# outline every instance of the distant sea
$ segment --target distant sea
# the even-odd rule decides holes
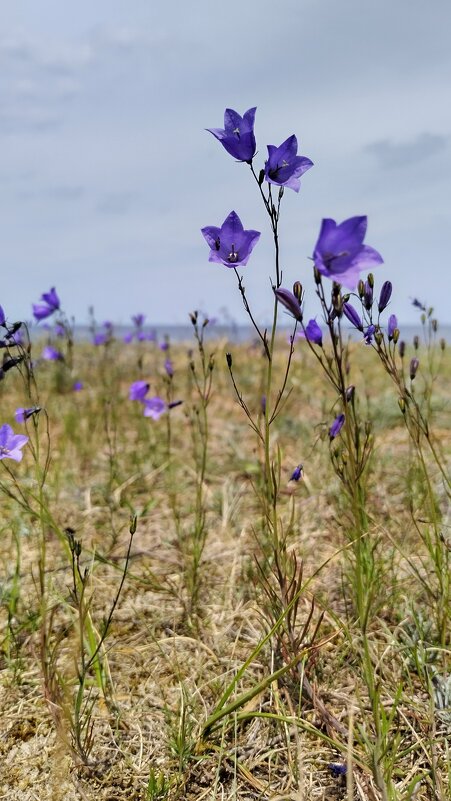
[[[256,333],[252,326],[231,324],[227,325],[214,323],[207,326],[205,333],[205,341],[224,339],[234,343],[252,342],[256,337]],[[144,326],[144,331],[148,334],[152,332],[159,343],[167,338],[174,342],[193,342],[193,325],[158,324],[153,326]],[[423,331],[422,326],[409,324],[405,325],[400,324],[400,338],[410,343],[417,334],[421,340]],[[75,328],[75,338],[79,341],[89,341],[92,337],[91,332],[88,326],[78,325]],[[134,332],[132,326],[126,325],[114,325],[114,337],[120,340],[128,334]],[[451,343],[451,324],[439,326],[437,334],[437,342],[443,337],[447,343]],[[353,340],[357,341],[363,337],[355,328],[350,327],[345,329],[346,333]],[[292,328],[283,326],[278,329],[279,336],[289,336],[292,332]],[[103,328],[99,326],[96,331],[101,332]]]

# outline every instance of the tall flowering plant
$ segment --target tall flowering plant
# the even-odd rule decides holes
[[[277,292],[280,288],[282,275],[279,244],[279,224],[282,198],[286,187],[299,192],[302,175],[314,165],[308,157],[298,155],[298,141],[295,135],[289,136],[280,146],[268,145],[268,157],[263,167],[257,172],[254,163],[256,144],[254,129],[256,108],[251,108],[241,117],[235,110],[225,109],[224,129],[207,129],[218,139],[229,154],[249,166],[268,216],[274,247],[275,264],[273,282],[275,288],[272,325],[269,335],[266,330],[261,328],[256,320],[247,297],[240,268],[246,266],[261,234],[253,229],[245,229],[237,213],[232,211],[221,226],[206,226],[201,231],[210,248],[209,260],[233,269],[245,309],[264,348],[266,365],[261,418],[254,416],[234,380],[232,355],[228,354],[228,365],[238,399],[256,433],[263,450],[263,491],[261,495],[265,538],[278,552],[281,542],[278,510],[279,478],[281,470],[280,457],[272,452],[271,441],[271,430],[284,396],[286,381],[275,395],[273,388],[273,363],[279,300]],[[290,347],[286,375],[288,374],[292,351]]]
[[[368,636],[382,564],[377,557],[378,540],[372,541],[367,508],[367,472],[373,450],[372,424],[361,416],[357,388],[349,379],[351,354],[347,333],[349,326],[355,328],[367,345],[378,345],[380,334],[380,317],[390,302],[391,284],[386,281],[380,293],[376,316],[373,272],[362,278],[362,274],[379,266],[383,260],[378,251],[366,244],[367,217],[363,215],[351,217],[341,222],[324,218],[312,254],[314,283],[322,319],[304,320],[304,290],[298,280],[291,289],[283,287],[279,234],[281,207],[286,188],[299,192],[303,175],[314,165],[308,157],[298,155],[298,139],[293,133],[280,146],[268,145],[268,157],[259,171],[254,166],[256,151],[254,127],[256,109],[252,108],[242,116],[228,108],[225,113],[224,129],[207,129],[218,139],[229,154],[248,165],[267,213],[274,246],[273,315],[270,331],[261,328],[254,315],[244,287],[241,269],[247,265],[260,234],[252,229],[245,229],[235,211],[231,212],[221,226],[207,226],[201,230],[210,248],[209,259],[234,271],[244,306],[263,347],[265,362],[264,392],[260,415],[256,415],[235,381],[232,353],[227,354],[227,362],[236,395],[262,447],[262,488],[260,495],[262,507],[264,556],[275,566],[273,572],[280,589],[279,595],[265,581],[267,576],[261,568],[263,586],[275,609],[282,597],[282,617],[275,623],[277,628],[286,612],[284,653],[290,645],[299,653],[300,644],[290,627],[291,611],[302,593],[302,573],[286,554],[284,528],[280,513],[282,455],[279,446],[273,447],[273,426],[289,392],[288,381],[295,343],[299,336],[305,339],[336,394],[335,413],[323,430],[329,442],[332,465],[343,486],[348,503],[349,569],[354,595],[354,605],[362,647],[360,653],[362,672],[372,707],[374,724],[374,740],[367,740],[375,782],[384,799],[388,799],[392,785],[380,766],[391,746],[390,727],[380,722],[387,720],[382,704],[376,671]],[[275,390],[273,369],[278,316],[280,305],[292,316],[293,326],[282,384]],[[327,710],[315,705],[327,729],[342,733],[340,725]],[[397,338],[397,321],[393,315],[388,322],[388,337],[391,342]],[[302,672],[303,695],[316,702],[307,678]],[[356,289],[365,313],[357,309],[350,296]],[[290,480],[297,482],[303,477],[303,465],[298,465]],[[411,379],[415,375],[418,365],[414,358],[410,365]],[[209,720],[216,722],[224,713],[219,709]],[[231,690],[225,693],[221,705],[229,698]]]

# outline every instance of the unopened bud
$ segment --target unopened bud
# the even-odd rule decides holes
[[[228,367],[230,370],[232,367],[232,355],[229,351],[227,354],[226,352],[226,359]]]
[[[314,268],[314,279],[316,284],[319,285],[320,285],[322,281],[322,277],[320,272],[316,266]]]
[[[369,436],[372,430],[372,423],[370,420],[366,420],[365,423],[365,433],[367,437]]]
[[[299,302],[301,302],[303,289],[302,284],[298,281],[296,281],[293,285],[293,294]]]
[[[406,344],[404,340],[403,340],[399,342],[399,344],[398,349],[400,357],[403,358],[405,354],[406,348]]]
[[[343,294],[342,299],[343,303],[348,303],[350,299],[350,293],[348,293],[344,295]]]
[[[444,351],[446,346],[446,342],[444,338],[441,338],[440,341],[440,347],[442,351]]]
[[[279,199],[279,203],[282,198],[284,193],[284,186],[281,186],[279,190],[279,196],[278,194]]]
[[[415,377],[419,366],[419,360],[415,357],[411,359],[410,366],[410,378],[412,381]]]
[[[262,186],[263,183],[265,178],[265,173],[264,169],[261,169],[259,174],[258,181],[259,186]]]
[[[351,385],[346,389],[345,394],[346,402],[350,404],[353,400],[355,395],[355,385]]]
[[[364,295],[365,289],[365,285],[363,279],[360,279],[358,283],[358,293],[361,299]]]
[[[420,318],[422,325],[424,325],[426,321],[426,315],[423,311]]]
[[[404,398],[401,398],[401,396],[398,400],[398,404],[400,409],[403,414],[405,414],[406,408],[406,404]]]
[[[431,326],[434,333],[436,333],[438,329],[438,320],[434,318],[431,322]]]
[[[378,346],[379,344],[379,347],[382,343],[383,339],[383,333],[379,330],[374,334],[374,338]]]
[[[392,338],[395,345],[397,343],[400,335],[400,330],[397,328],[395,328],[393,332]],[[401,347],[400,349],[400,355],[404,355],[402,354],[401,353]]]
[[[417,335],[415,335],[413,339],[413,343],[415,351],[416,350],[418,350],[419,344],[419,336]]]
[[[190,318],[193,325],[196,325],[198,316],[198,312],[196,311],[189,313]]]
[[[372,273],[369,273],[367,277],[367,279],[368,283],[372,290],[373,287],[374,289],[374,277]]]

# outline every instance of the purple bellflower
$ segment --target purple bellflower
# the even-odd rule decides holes
[[[3,309],[0,305],[0,325],[5,327],[6,317]]]
[[[126,344],[130,344],[133,340],[133,338],[134,336],[132,332],[127,332],[123,337],[123,342]]]
[[[366,329],[364,333],[364,338],[365,344],[370,345],[372,344],[374,335],[376,331],[376,328],[374,324],[370,324]]]
[[[304,338],[311,343],[318,345],[321,347],[323,343],[322,331],[315,319],[311,319],[305,327],[303,331],[299,331],[297,335],[300,338]]]
[[[329,763],[328,767],[331,773],[334,778],[338,778],[346,775],[347,771],[347,765],[344,763]]]
[[[302,322],[302,315],[301,304],[297,297],[289,290],[285,288],[273,288],[275,296],[278,300],[290,313],[298,322]]]
[[[129,399],[144,402],[146,396],[149,390],[149,385],[146,381],[142,380],[138,380],[130,385],[129,390]]]
[[[378,252],[372,248],[363,244],[367,226],[367,216],[357,216],[348,219],[338,225],[333,219],[323,219],[318,239],[314,249],[313,258],[315,266],[320,273],[351,289],[356,288],[360,271],[371,268],[383,262],[382,258]]]
[[[108,340],[108,338],[107,334],[102,332],[99,332],[94,334],[93,341],[94,346],[98,346],[106,344]]]
[[[48,345],[44,347],[41,355],[44,360],[53,361],[63,360],[64,358],[62,353],[51,345]]]
[[[28,441],[30,437],[23,435],[15,435],[11,427],[7,424],[3,424],[0,428],[0,459],[10,458],[18,462],[22,460],[23,454],[21,449]]]
[[[147,399],[143,400],[144,408],[144,416],[149,417],[155,420],[158,420],[162,414],[166,412],[168,407],[163,399],[157,396]]]
[[[14,416],[17,423],[25,423],[25,421],[34,415],[39,413],[41,407],[34,407],[26,408],[20,407],[16,409]]]
[[[329,437],[332,441],[340,432],[344,424],[345,420],[345,416],[342,412],[342,414],[338,415],[332,424],[329,430]]]
[[[294,470],[290,478],[290,481],[295,481],[297,482],[302,478],[303,464],[299,464]]]
[[[33,313],[36,320],[39,321],[48,317],[60,308],[60,300],[53,286],[48,293],[44,293],[40,296],[43,303],[33,304]]]
[[[213,226],[204,227],[201,231],[210,248],[209,261],[223,264],[228,267],[234,267],[246,265],[249,259],[251,253],[260,236],[260,232],[252,230],[244,230],[241,221],[234,210],[228,216],[220,228]]]
[[[280,186],[285,186],[299,193],[300,185],[300,177],[309,169],[313,166],[313,162],[309,158],[297,155],[298,144],[296,136],[292,135],[278,147],[272,145],[268,145],[268,158],[265,164],[265,178],[268,183]]]
[[[83,382],[79,380],[77,380],[73,383],[72,388],[72,389],[74,392],[78,392],[82,390],[84,385],[83,386]]]
[[[239,161],[251,163],[256,151],[256,142],[254,132],[254,126],[256,107],[254,107],[245,112],[243,118],[235,111],[231,109],[226,109],[224,115],[224,129],[206,129],[214,135],[221,143],[227,152]]]
[[[132,315],[132,320],[136,328],[138,328],[138,329],[142,327],[145,319],[145,315],[141,313],[138,314],[133,316]]]
[[[311,319],[305,328],[305,336],[307,340],[317,345],[322,346],[322,331],[320,327],[317,323],[315,319]]]

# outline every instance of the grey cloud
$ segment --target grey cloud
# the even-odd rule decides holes
[[[49,186],[41,186],[37,185],[36,181],[28,181],[28,185],[18,190],[16,195],[20,200],[31,201],[37,200],[41,202],[46,199],[60,203],[71,203],[80,200],[86,193],[86,188],[79,184],[65,184]]]
[[[123,192],[112,192],[104,196],[97,205],[97,211],[106,215],[122,215],[127,213],[133,209],[140,201],[139,194],[136,192],[131,192],[125,191]]]
[[[370,143],[364,148],[365,151],[375,156],[380,166],[385,169],[402,167],[428,159],[434,155],[443,151],[447,148],[450,136],[435,134],[425,132],[418,135],[414,140],[406,142],[394,142],[389,139],[381,140]]]
[[[13,108],[12,109],[4,108],[0,110],[0,136],[9,136],[24,133],[44,133],[58,129],[61,125],[62,121],[61,117],[57,114],[49,112],[42,108],[27,109]]]

